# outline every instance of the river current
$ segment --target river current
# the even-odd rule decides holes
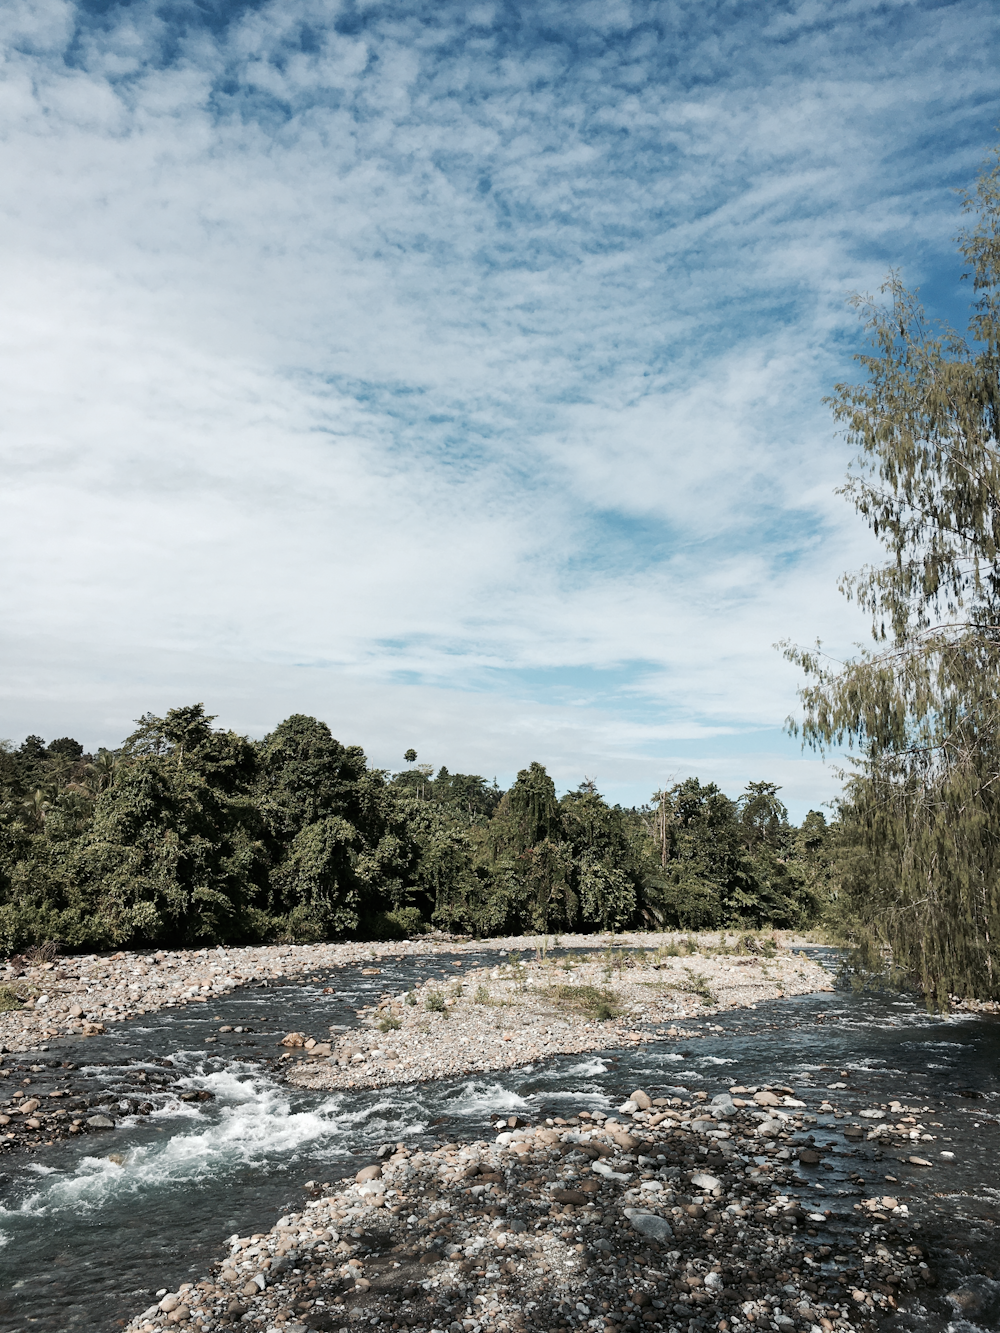
[[[951,1326],[955,1333],[1000,1329],[997,1214],[1000,1201],[1000,1021],[992,1017],[928,1015],[912,997],[884,991],[856,992],[848,987],[684,1022],[702,1035],[686,1044],[655,1040],[640,1047],[553,1058],[515,1070],[381,1090],[323,1093],[290,1088],[273,1062],[284,1032],[356,1026],[359,1007],[448,969],[450,956],[382,960],[377,975],[353,967],[313,974],[304,983],[249,986],[222,998],[121,1023],[102,1038],[54,1040],[43,1050],[4,1060],[43,1090],[71,1082],[118,1118],[118,1128],[0,1159],[0,1331],[112,1329],[149,1304],[153,1292],[201,1277],[229,1236],[268,1230],[279,1215],[301,1206],[305,1186],[353,1174],[381,1144],[487,1137],[495,1114],[555,1115],[586,1107],[610,1110],[637,1086],[656,1096],[671,1088],[714,1094],[733,1085],[785,1084],[808,1103],[816,1145],[836,1145],[817,1167],[801,1167],[801,1195],[833,1213],[833,1225],[863,1226],[855,1205],[862,1198],[890,1193],[907,1203],[921,1243],[932,1250],[943,1280],[917,1324],[928,1333]],[[898,1100],[922,1110],[918,1118],[937,1138],[911,1148],[934,1164],[924,1169],[873,1143],[846,1145],[841,1122],[817,1112],[824,1095],[853,1114]],[[970,1280],[983,1297],[974,1322],[960,1318],[945,1293]],[[128,1114],[138,1092],[155,1106],[150,1115]],[[181,1101],[184,1091],[209,1091],[212,1100]],[[490,962],[495,954],[463,955],[465,965]],[[220,1035],[220,1025],[244,1030]]]

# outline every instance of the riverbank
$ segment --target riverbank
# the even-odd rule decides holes
[[[120,952],[110,955],[72,955],[34,964],[18,957],[0,965],[0,1002],[13,1006],[0,1012],[0,1047],[15,1053],[37,1048],[51,1037],[97,1035],[109,1026],[167,1008],[207,1003],[243,985],[278,980],[298,980],[319,969],[374,965],[385,959],[433,955],[437,952],[459,955],[489,952],[501,955],[534,950],[537,942],[532,937],[510,937],[481,941],[435,934],[402,941],[332,943],[162,951]],[[562,949],[619,953],[623,950],[688,951],[688,938],[694,941],[693,958],[699,961],[717,947],[737,949],[738,936],[631,933],[617,936],[563,936]],[[764,937],[763,949],[775,948],[782,955],[804,943],[798,936],[778,933]],[[779,993],[781,986],[762,987],[758,999]]]
[[[823,967],[786,946],[774,948],[771,956],[739,952],[737,944],[717,939],[698,953],[687,953],[684,939],[666,937],[657,947],[549,954],[509,951],[492,966],[468,968],[454,959],[442,975],[405,992],[384,995],[378,1004],[360,1012],[361,1026],[347,1033],[291,1033],[284,1038],[296,1063],[287,1076],[295,1085],[316,1089],[377,1087],[510,1068],[558,1054],[584,1053],[666,1038],[686,1040],[695,1035],[683,1027],[684,1019],[721,1013],[783,996],[833,990],[830,975]]]
[[[626,1333],[639,1329],[776,1328],[785,1333],[869,1332],[876,1317],[925,1298],[936,1282],[904,1203],[883,1196],[865,1200],[865,1231],[832,1214],[808,1178],[822,1154],[801,1133],[811,1122],[803,1102],[783,1088],[734,1088],[711,1099],[637,1091],[613,1116],[591,1106],[533,1125],[498,1118],[494,1138],[413,1151],[402,1142],[383,1146],[377,1159],[336,1188],[313,1189],[299,1210],[282,1217],[270,1231],[231,1239],[228,1255],[200,1280],[165,1293],[127,1326],[132,1333],[149,1333],[178,1324],[206,1330],[236,1322],[289,1333],[378,1325],[422,1333],[513,1333],[581,1328]],[[862,1127],[846,1125],[846,1149]]]

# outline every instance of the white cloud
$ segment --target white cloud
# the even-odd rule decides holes
[[[995,118],[995,79],[983,34],[998,23],[988,6],[931,10],[812,4],[759,17],[664,5],[542,6],[514,30],[489,5],[350,9],[309,0],[249,7],[217,30],[143,2],[94,15],[53,2],[5,9],[0,212],[5,481],[0,503],[8,664],[0,733],[74,731],[113,741],[139,710],[201,696],[230,723],[260,731],[288,711],[314,708],[384,759],[419,730],[449,766],[508,773],[535,756],[563,772],[605,770],[621,790],[662,770],[677,738],[716,746],[680,756],[733,784],[761,774],[767,753],[803,802],[833,784],[774,732],[794,703],[796,676],[770,646],[783,635],[847,644],[864,626],[835,591],[836,576],[870,551],[865,533],[832,493],[845,461],[820,401],[857,342],[842,296],[901,258],[934,275],[958,216],[947,185],[972,177]],[[750,765],[747,736],[759,729],[768,744]]]

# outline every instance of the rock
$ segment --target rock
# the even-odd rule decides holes
[[[879,1109],[865,1109],[858,1113],[861,1118],[874,1119],[885,1119],[885,1112]]]
[[[928,1160],[917,1156],[910,1156],[907,1160],[912,1165],[924,1167],[930,1167],[932,1163]]]
[[[360,1184],[375,1180],[380,1178],[382,1174],[382,1165],[374,1164],[360,1170],[356,1175],[355,1181]]]
[[[300,1048],[304,1046],[305,1042],[305,1037],[303,1033],[297,1032],[290,1032],[279,1042],[283,1046],[293,1048]]]
[[[816,1150],[812,1148],[803,1148],[798,1151],[797,1157],[802,1164],[815,1165],[821,1161],[821,1154]]]
[[[707,1273],[704,1279],[704,1284],[707,1289],[714,1292],[722,1291],[724,1284],[721,1273],[712,1271]]]
[[[159,1309],[165,1313],[169,1313],[176,1309],[181,1303],[181,1298],[175,1294],[168,1294],[162,1298],[159,1304]]]
[[[711,1192],[720,1187],[721,1183],[719,1179],[707,1173],[697,1173],[692,1175],[690,1179],[692,1186],[703,1191]]]
[[[90,1128],[100,1130],[115,1129],[115,1122],[108,1116],[98,1114],[88,1118],[85,1123]]]
[[[754,1094],[753,1099],[758,1105],[765,1106],[777,1106],[781,1104],[781,1099],[773,1093],[768,1091],[761,1091]]]
[[[622,1131],[612,1130],[611,1132],[616,1142],[621,1148],[627,1152],[632,1152],[639,1148],[642,1141],[636,1137],[626,1132]]]
[[[650,1239],[662,1240],[672,1238],[673,1234],[672,1228],[665,1218],[655,1214],[649,1213],[631,1212],[629,1220],[632,1227],[641,1235]]]
[[[167,1316],[169,1322],[174,1323],[179,1323],[184,1322],[190,1319],[190,1309],[182,1303]]]
[[[942,1160],[951,1161],[955,1159],[955,1155],[954,1152],[945,1150],[946,1151],[941,1151],[939,1155]]]
[[[973,1289],[967,1287],[958,1289],[947,1294],[946,1299],[956,1306],[961,1313],[974,1316],[982,1311],[984,1304],[981,1294]]]
[[[855,1126],[848,1126],[843,1132],[846,1139],[859,1142],[864,1138],[864,1131],[861,1127]]]
[[[590,1195],[581,1190],[567,1189],[558,1189],[551,1192],[551,1196],[554,1201],[565,1204],[582,1205],[586,1204],[590,1200]]]
[[[629,1099],[639,1110],[648,1110],[652,1105],[652,1100],[646,1092],[640,1090],[632,1092]]]
[[[777,1137],[783,1131],[783,1122],[779,1120],[770,1119],[760,1122],[756,1130],[756,1135],[760,1137]]]
[[[30,1115],[40,1107],[41,1103],[39,1099],[30,1099],[20,1103],[19,1109],[22,1114]]]
[[[889,1196],[884,1196],[881,1201],[883,1209],[892,1210],[900,1205],[897,1198]]]
[[[82,1007],[78,1002],[70,1006],[68,1013],[71,1018],[78,1018],[82,1017],[84,1011]]]

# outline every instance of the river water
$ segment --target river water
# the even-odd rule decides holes
[[[202,1276],[228,1236],[268,1230],[280,1214],[301,1207],[306,1182],[328,1183],[357,1170],[381,1143],[486,1137],[496,1112],[550,1115],[588,1107],[609,1110],[637,1086],[657,1095],[671,1087],[714,1094],[735,1084],[787,1084],[817,1117],[811,1130],[818,1145],[836,1144],[817,1168],[800,1166],[801,1196],[832,1212],[832,1227],[864,1226],[854,1205],[862,1198],[889,1193],[906,1202],[943,1281],[914,1327],[969,1333],[1000,1328],[997,1210],[1000,1202],[1000,1021],[994,1018],[928,1015],[912,998],[889,992],[854,992],[850,987],[685,1022],[700,1038],[553,1059],[517,1070],[376,1091],[321,1093],[288,1087],[274,1062],[284,1032],[357,1025],[356,1008],[447,970],[450,956],[382,961],[378,976],[353,968],[314,974],[304,983],[245,987],[227,997],[118,1024],[106,1037],[53,1041],[45,1051],[4,1060],[37,1088],[84,1086],[94,1107],[110,1107],[118,1128],[0,1159],[0,1330],[112,1329],[149,1304],[152,1293]],[[816,1112],[824,1097],[853,1112],[902,1100],[937,1139],[908,1149],[934,1163],[930,1169],[908,1165],[897,1151],[845,1143],[842,1122]],[[970,1281],[981,1297],[973,1322],[958,1320],[946,1292]],[[124,1097],[153,1103],[152,1115],[128,1115]],[[212,1101],[182,1102],[184,1090],[208,1090]],[[461,956],[466,965],[493,960],[485,953]],[[940,1150],[955,1152],[954,1162],[940,1161]],[[220,1024],[245,1030],[219,1035]]]

